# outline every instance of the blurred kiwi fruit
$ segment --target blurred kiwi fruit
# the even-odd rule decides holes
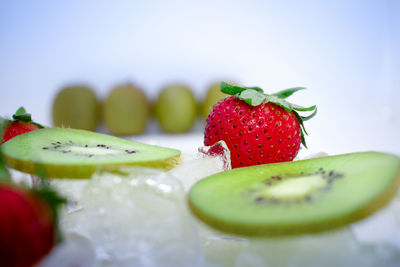
[[[162,130],[168,133],[184,133],[190,130],[194,123],[197,113],[197,104],[193,93],[188,86],[177,84],[171,85],[164,88],[159,95],[154,107],[154,113]]]
[[[76,86],[70,86],[62,88],[57,94],[53,103],[52,111],[53,125],[57,127],[67,127],[92,131],[95,131],[100,117],[100,105],[95,93],[90,87],[78,85]]]
[[[201,110],[201,114],[205,119],[215,104],[224,98],[228,95],[220,91],[220,82],[216,83],[214,83],[208,87],[206,96],[203,103],[202,102]]]
[[[146,129],[150,113],[148,100],[144,92],[139,88],[131,84],[116,86],[110,93],[104,103],[103,108],[103,118],[106,126],[110,133],[121,136],[134,135],[143,133]]]

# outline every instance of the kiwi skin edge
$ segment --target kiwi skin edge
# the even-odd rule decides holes
[[[194,215],[202,221],[207,223],[210,226],[218,230],[229,233],[241,236],[258,237],[274,237],[291,236],[303,234],[312,234],[324,232],[330,230],[336,229],[365,218],[388,204],[397,193],[400,183],[400,167],[399,165],[393,183],[383,192],[376,198],[371,200],[369,204],[364,207],[344,216],[336,218],[335,220],[330,220],[327,222],[321,221],[317,223],[311,223],[302,225],[287,227],[282,227],[278,226],[274,227],[269,226],[267,227],[261,225],[259,226],[250,226],[230,224],[220,221],[205,214],[193,206],[187,194],[187,201],[189,208]],[[281,164],[279,163],[271,163],[274,164]]]
[[[34,175],[40,175],[40,173],[44,173],[47,178],[90,178],[94,173],[100,169],[107,171],[108,170],[114,170],[117,168],[124,166],[133,166],[155,168],[166,170],[170,170],[180,163],[181,154],[172,157],[164,160],[155,161],[141,162],[118,164],[107,164],[100,166],[77,165],[73,167],[69,166],[64,166],[52,164],[48,164],[34,163],[35,162],[17,160],[4,154],[5,160],[8,166],[14,169]]]

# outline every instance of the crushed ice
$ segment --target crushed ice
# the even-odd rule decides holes
[[[186,205],[186,194],[192,184],[205,177],[229,169],[226,163],[228,156],[223,148],[201,148],[198,154],[184,157],[182,164],[167,172],[152,169],[138,168],[126,168],[128,175],[108,173],[99,173],[89,180],[56,179],[50,183],[71,200],[70,205],[62,211],[61,226],[66,240],[56,247],[50,255],[41,263],[40,267],[59,266],[221,266],[359,266],[400,266],[400,192],[390,204],[364,220],[336,230],[318,234],[279,238],[246,238],[234,236],[213,230],[192,216]],[[307,158],[326,156],[326,153],[318,153]],[[18,174],[18,181],[29,184]]]

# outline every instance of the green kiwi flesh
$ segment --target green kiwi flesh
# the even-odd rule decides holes
[[[95,94],[91,88],[84,86],[69,86],[71,87],[66,87],[59,91],[54,101],[52,109],[53,125],[57,127],[67,127],[92,131],[96,130],[97,125],[100,117],[100,104]]]
[[[10,167],[20,171],[38,175],[45,175],[50,178],[88,178],[99,169],[108,169],[112,170],[121,166],[140,166],[165,169],[169,169],[173,167],[178,163],[180,156],[180,151],[173,149],[139,143],[112,136],[81,130],[62,128],[47,128],[26,133],[15,137],[2,145],[2,149],[7,163]]]
[[[203,221],[215,228],[227,232],[249,236],[279,236],[319,232],[340,227],[368,216],[388,203],[395,195],[398,189],[400,181],[400,159],[396,156],[388,154],[375,152],[363,152],[298,161],[246,167],[216,174],[200,181],[191,188],[188,197],[189,206],[194,214]]]

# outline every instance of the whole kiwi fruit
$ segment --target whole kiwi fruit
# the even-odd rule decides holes
[[[218,82],[219,83],[214,83],[208,87],[206,96],[202,105],[201,110],[201,114],[205,119],[215,104],[227,96],[226,94],[220,91],[220,83]]]
[[[168,133],[184,133],[190,130],[194,123],[197,112],[197,107],[194,95],[190,88],[188,86],[177,84],[171,85],[164,88],[159,95],[154,107],[155,115],[162,130]]]
[[[79,86],[70,86],[62,88],[57,94],[53,103],[52,111],[53,125],[57,127],[67,127],[86,130],[95,131],[98,123],[99,122],[100,108],[99,102],[94,92],[90,87],[77,85]]]
[[[134,135],[143,133],[146,129],[149,117],[149,104],[145,93],[139,88],[131,84],[127,84],[125,85],[117,86],[111,91],[104,103],[103,108],[103,116],[105,124],[110,133],[121,136]]]

